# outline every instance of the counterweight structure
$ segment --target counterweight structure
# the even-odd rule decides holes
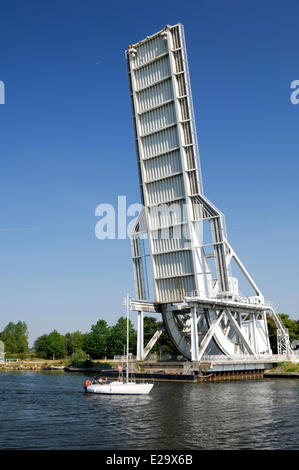
[[[131,309],[138,311],[138,336],[137,357],[143,360],[161,334],[162,329],[158,330],[148,345],[144,349],[143,340],[143,312],[162,313],[164,327],[180,353],[193,361],[199,361],[205,355],[224,355],[232,357],[249,356],[256,358],[262,354],[271,354],[266,317],[267,312],[272,315],[278,328],[278,343],[279,353],[290,352],[288,334],[275,310],[265,301],[261,292],[228,242],[223,214],[204,196],[201,174],[196,130],[183,26],[179,24],[172,26],[167,26],[157,33],[127,48],[126,54],[133,118],[141,198],[144,207],[131,234],[131,242],[135,281],[136,299],[131,301]],[[239,292],[238,277],[232,274],[233,263],[253,291],[253,295],[244,296]],[[149,288],[152,280],[153,291]]]

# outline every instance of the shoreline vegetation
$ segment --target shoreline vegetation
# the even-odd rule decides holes
[[[113,368],[114,364],[119,363],[121,357],[125,355],[126,348],[127,326],[125,317],[120,317],[115,325],[109,326],[105,320],[99,319],[96,324],[92,325],[90,331],[86,333],[78,331],[71,333],[61,334],[56,330],[36,338],[33,348],[29,348],[28,341],[28,329],[25,322],[9,323],[0,334],[0,371],[11,370],[21,371],[26,370],[40,371],[47,370],[98,372],[102,369]],[[166,332],[163,332],[151,352],[151,360],[177,357],[179,353],[173,345]],[[144,316],[144,343],[147,344],[158,328],[162,326],[162,322],[153,317]],[[299,364],[288,362],[284,364],[278,363],[276,368],[265,373],[268,377],[275,374],[299,375]],[[280,314],[281,319],[288,330],[291,342],[299,339],[299,321],[292,320],[285,314]],[[137,333],[131,321],[129,321],[129,352],[132,359],[136,351],[137,341]],[[276,329],[273,319],[269,316],[268,323],[269,336],[272,351],[276,355]]]
[[[82,364],[74,366],[69,359],[57,360],[50,360],[33,358],[30,360],[9,360],[0,362],[0,372],[23,372],[27,371],[44,372],[48,371],[57,372],[85,372],[91,374],[96,374],[105,369],[114,369],[115,366],[121,362],[118,360],[112,360],[108,361],[104,360],[91,361],[87,364]],[[299,378],[299,363],[285,362],[278,363],[273,369],[265,370],[264,377],[267,378]]]
[[[28,370],[35,371],[64,371],[70,368],[75,367],[69,359],[53,360],[33,358],[28,360],[16,359],[8,359],[5,361],[0,362],[0,371],[24,371]],[[98,370],[101,369],[109,369],[114,367],[114,363],[119,363],[119,361],[113,361],[108,362],[104,360],[100,360],[96,361],[92,361],[88,364],[78,364],[78,368],[82,369],[83,372],[85,370],[92,371],[92,369]]]
[[[265,375],[267,377],[290,377],[294,376],[295,377],[299,377],[299,363],[287,362],[280,362],[273,368],[267,371]]]
[[[109,326],[105,320],[99,319],[96,324],[92,325],[90,332],[84,333],[77,331],[71,333],[61,334],[56,330],[54,330],[48,334],[44,334],[35,339],[33,348],[29,348],[28,341],[29,332],[26,323],[20,321],[17,323],[10,322],[0,334],[0,359],[5,357],[6,360],[13,359],[29,360],[34,359],[57,360],[68,360],[73,366],[77,366],[91,360],[111,360],[116,356],[122,356],[125,354],[127,337],[127,322],[125,317],[120,317],[115,325]],[[176,349],[171,342],[165,331],[160,337],[153,348],[152,353],[163,355],[177,355],[178,353]],[[144,319],[144,339],[145,345],[149,341],[157,330],[161,327],[162,323],[155,318],[146,316]],[[131,321],[129,321],[129,354],[135,354],[137,346],[137,333]]]

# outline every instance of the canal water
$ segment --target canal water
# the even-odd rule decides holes
[[[205,449],[210,450],[263,449],[299,449],[298,439],[299,431],[299,381],[295,379],[271,379],[194,384],[188,383],[156,383],[150,395],[129,397],[92,395],[83,393],[83,384],[86,377],[80,374],[57,372],[6,372],[0,373],[0,449],[41,449],[154,450],[186,450]]]

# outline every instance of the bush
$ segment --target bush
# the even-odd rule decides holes
[[[295,372],[297,371],[297,367],[295,366],[290,366],[292,367],[287,367],[285,370],[285,372]]]
[[[81,349],[76,350],[71,356],[71,365],[75,367],[88,367],[91,365],[91,361],[87,359],[87,354]]]

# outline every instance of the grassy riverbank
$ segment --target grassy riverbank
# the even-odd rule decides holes
[[[282,363],[278,363],[276,367],[268,371],[267,372],[267,373],[272,374],[291,374],[298,375],[299,373],[299,363],[285,362],[280,362]]]
[[[279,362],[276,367],[267,371],[265,374],[265,377],[272,377],[270,376],[277,377],[281,377],[285,376],[286,377],[290,377],[294,376],[295,377],[299,377],[299,363],[297,362]]]
[[[84,369],[84,366],[89,369],[108,368],[113,367],[113,362],[109,362],[102,360],[93,361],[86,364],[73,364],[70,359],[66,359],[52,360],[36,359],[26,360],[8,360],[4,362],[0,362],[0,372],[8,370],[10,371],[25,370],[32,370],[36,371],[47,370],[63,370],[67,367],[76,366]]]

